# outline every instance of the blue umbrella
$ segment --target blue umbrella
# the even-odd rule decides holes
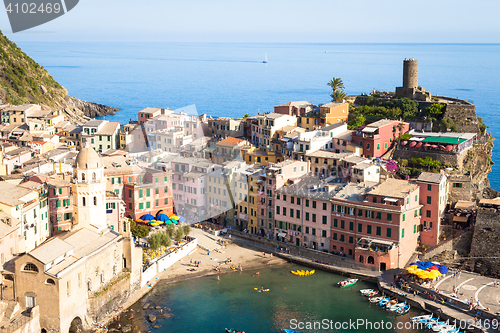
[[[167,215],[163,214],[159,214],[156,216],[156,220],[159,221],[165,222],[170,221],[169,217]]]
[[[186,219],[184,217],[180,216],[178,222],[182,223],[186,221]]]
[[[140,219],[144,221],[148,221],[155,220],[155,217],[153,215],[149,214],[144,214],[146,215],[143,215]]]

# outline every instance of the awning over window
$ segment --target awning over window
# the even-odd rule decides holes
[[[395,202],[399,201],[397,200],[399,199],[391,198],[384,198],[384,201]]]
[[[367,127],[363,129],[362,132],[365,133],[371,133],[375,132],[378,128]]]
[[[288,235],[285,233],[279,233],[278,236],[281,237],[285,237]]]

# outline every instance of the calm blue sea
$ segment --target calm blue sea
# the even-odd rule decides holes
[[[177,108],[195,104],[199,114],[206,113],[215,116],[240,116],[273,110],[274,105],[294,100],[306,100],[316,104],[329,102],[329,90],[325,83],[334,76],[342,78],[348,94],[368,93],[374,89],[393,91],[395,87],[402,85],[402,62],[405,57],[419,59],[419,84],[432,93],[469,100],[476,104],[478,116],[483,117],[494,137],[500,137],[500,130],[498,126],[500,103],[500,44],[328,44],[248,43],[74,43],[70,42],[50,43],[17,43],[24,51],[42,65],[75,97],[116,107],[122,110],[115,116],[110,116],[105,119],[126,123],[131,119],[137,119],[137,111],[147,106]],[[494,166],[489,178],[493,188],[500,189],[500,167]],[[500,153],[496,148],[493,161],[500,162]],[[269,63],[262,64],[266,53]]]

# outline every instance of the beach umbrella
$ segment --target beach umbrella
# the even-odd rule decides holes
[[[433,265],[434,266],[429,267],[427,270],[429,271],[434,270],[438,270],[438,267],[437,267]]]
[[[415,147],[417,144],[417,142],[415,141],[411,141],[413,142],[410,142],[409,146],[411,147]]]
[[[143,223],[144,221],[142,219],[138,219],[134,222]]]
[[[167,215],[163,214],[160,214],[156,216],[156,220],[160,221],[165,222],[169,220],[170,220]]]
[[[406,145],[408,143],[405,139],[405,141],[403,141],[402,140],[401,145]]]
[[[182,216],[180,216],[178,221],[181,223],[185,222],[187,220]]]
[[[448,145],[444,148],[448,151],[449,151],[453,150],[453,146],[452,145]]]
[[[448,269],[446,266],[442,265],[440,265],[439,268],[439,272],[443,275],[447,274],[449,270]]]
[[[177,220],[178,221],[179,220],[179,216],[175,215],[171,215],[168,217],[172,220]]]
[[[144,215],[140,218],[140,219],[144,221],[150,221],[155,219],[156,218],[152,215],[150,214],[146,214]]]
[[[418,142],[416,145],[417,148],[421,146],[422,146],[423,143],[422,142]]]
[[[430,147],[431,145],[427,143],[422,146],[426,147]]]
[[[436,144],[432,145],[431,144],[431,148],[438,148],[438,145],[434,145]]]
[[[440,148],[444,150],[446,149],[445,146],[441,145],[439,145],[439,149]]]

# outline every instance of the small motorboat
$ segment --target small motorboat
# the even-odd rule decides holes
[[[386,297],[384,298],[379,302],[379,306],[383,307],[387,305],[386,304],[390,301],[390,298]]]
[[[380,291],[377,290],[373,291],[367,294],[364,295],[368,297],[373,297],[377,295],[379,292]]]
[[[402,302],[398,303],[394,305],[389,308],[389,311],[394,312],[401,308],[403,308],[406,304],[406,302]]]
[[[410,309],[410,305],[408,304],[407,304],[401,308],[397,309],[396,312],[398,315],[402,315],[407,313]]]
[[[398,300],[396,299],[394,299],[390,301],[386,304],[385,308],[386,307],[388,309],[393,306],[397,304],[398,302]]]
[[[344,288],[351,286],[357,283],[358,281],[358,279],[346,279],[348,280],[341,281],[337,283],[339,287]]]
[[[360,293],[364,295],[368,294],[369,293],[374,291],[374,289],[362,289],[361,291],[360,289]]]
[[[245,333],[244,331],[240,331],[238,330],[225,328],[226,333]]]
[[[432,319],[433,314],[428,314],[430,315],[426,315],[411,317],[410,320],[414,322],[421,322],[421,320],[425,320]]]
[[[385,298],[382,296],[377,296],[379,297],[375,297],[369,298],[369,302],[373,303],[377,303],[381,301],[381,300]]]

